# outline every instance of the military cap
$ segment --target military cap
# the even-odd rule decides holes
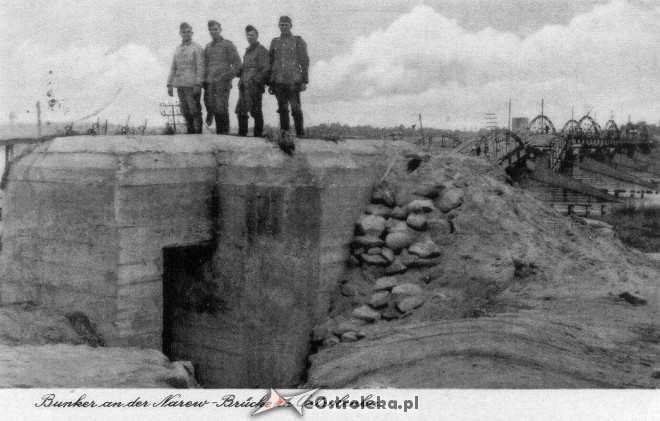
[[[254,26],[250,25],[247,25],[245,29],[245,33],[253,31],[257,33],[258,35],[258,31]]]
[[[217,26],[221,28],[221,24],[218,22],[214,20],[209,20],[208,23],[208,27],[210,28],[214,26]]]
[[[192,29],[191,25],[186,22],[182,22],[180,25],[180,31],[184,30],[185,29]]]
[[[284,15],[279,18],[279,22],[287,22],[291,24],[292,24],[292,21],[290,17]]]

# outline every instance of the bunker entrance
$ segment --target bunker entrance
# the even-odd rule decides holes
[[[204,335],[200,325],[210,317],[215,318],[216,313],[220,312],[221,303],[218,286],[214,281],[212,270],[213,245],[209,243],[203,243],[194,245],[170,247],[163,248],[163,331],[162,335],[163,353],[171,360],[191,360],[197,369],[203,359],[198,351],[200,340]]]

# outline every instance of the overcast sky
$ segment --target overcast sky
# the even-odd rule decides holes
[[[618,122],[644,120],[657,123],[660,118],[660,2],[643,0],[505,0],[383,1],[280,0],[270,1],[143,0],[139,2],[116,0],[94,1],[33,0],[17,1],[1,0],[0,63],[0,121],[7,121],[12,110],[22,122],[35,121],[34,103],[41,101],[45,121],[74,121],[82,125],[100,118],[123,123],[130,113],[131,122],[162,126],[158,103],[167,99],[165,84],[174,49],[179,42],[178,25],[183,20],[194,26],[194,40],[204,46],[210,39],[205,22],[210,19],[221,21],[224,36],[234,42],[242,56],[247,45],[243,28],[250,23],[260,30],[260,40],[267,48],[277,32],[278,16],[287,14],[293,19],[293,32],[307,40],[311,61],[309,90],[301,95],[307,124],[334,123],[384,125],[413,124],[420,112],[426,125],[442,128],[473,128],[485,125],[485,113],[496,112],[501,125],[506,125],[509,98],[513,104],[513,116],[533,117],[540,113],[541,98],[545,99],[545,112],[560,128],[573,111],[578,118],[588,107],[602,125],[612,114]],[[265,95],[264,108],[267,123],[277,123],[275,98]],[[233,111],[237,95],[235,81],[229,108]]]

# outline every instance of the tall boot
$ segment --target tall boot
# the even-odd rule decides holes
[[[297,112],[292,112],[297,137],[304,137],[305,134],[304,129],[304,124],[302,111],[295,111]]]
[[[239,123],[238,130],[238,135],[243,137],[247,136],[248,126],[248,116],[246,115],[238,115],[238,125]]]
[[[254,116],[254,137],[262,137],[263,133],[263,128],[264,124],[263,115],[258,115]]]
[[[216,133],[219,134],[227,134],[229,131],[229,116],[227,115],[220,114],[216,113],[215,115],[216,127]]]
[[[230,119],[229,114],[225,114],[224,116],[223,114],[223,121],[225,129],[225,132],[226,134],[230,133],[230,128],[231,124],[230,123]]]
[[[216,134],[222,134],[221,126],[222,124],[222,118],[220,114],[216,113],[214,113],[213,116],[214,116],[215,124]]]
[[[288,109],[287,111],[283,111],[279,113],[280,115],[280,130],[289,132],[288,131],[290,127],[290,122],[288,113]]]
[[[200,113],[194,116],[193,119],[194,133],[201,134],[202,134],[202,118],[201,111]]]
[[[187,134],[195,134],[194,119],[192,116],[184,116],[186,123]]]

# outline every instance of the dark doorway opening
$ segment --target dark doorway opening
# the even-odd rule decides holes
[[[186,359],[182,347],[182,342],[177,340],[177,332],[183,328],[182,323],[188,313],[205,313],[214,314],[219,308],[221,303],[218,295],[218,288],[213,279],[211,264],[214,250],[212,243],[202,243],[193,245],[168,247],[163,248],[163,330],[162,338],[163,352],[171,361]]]

